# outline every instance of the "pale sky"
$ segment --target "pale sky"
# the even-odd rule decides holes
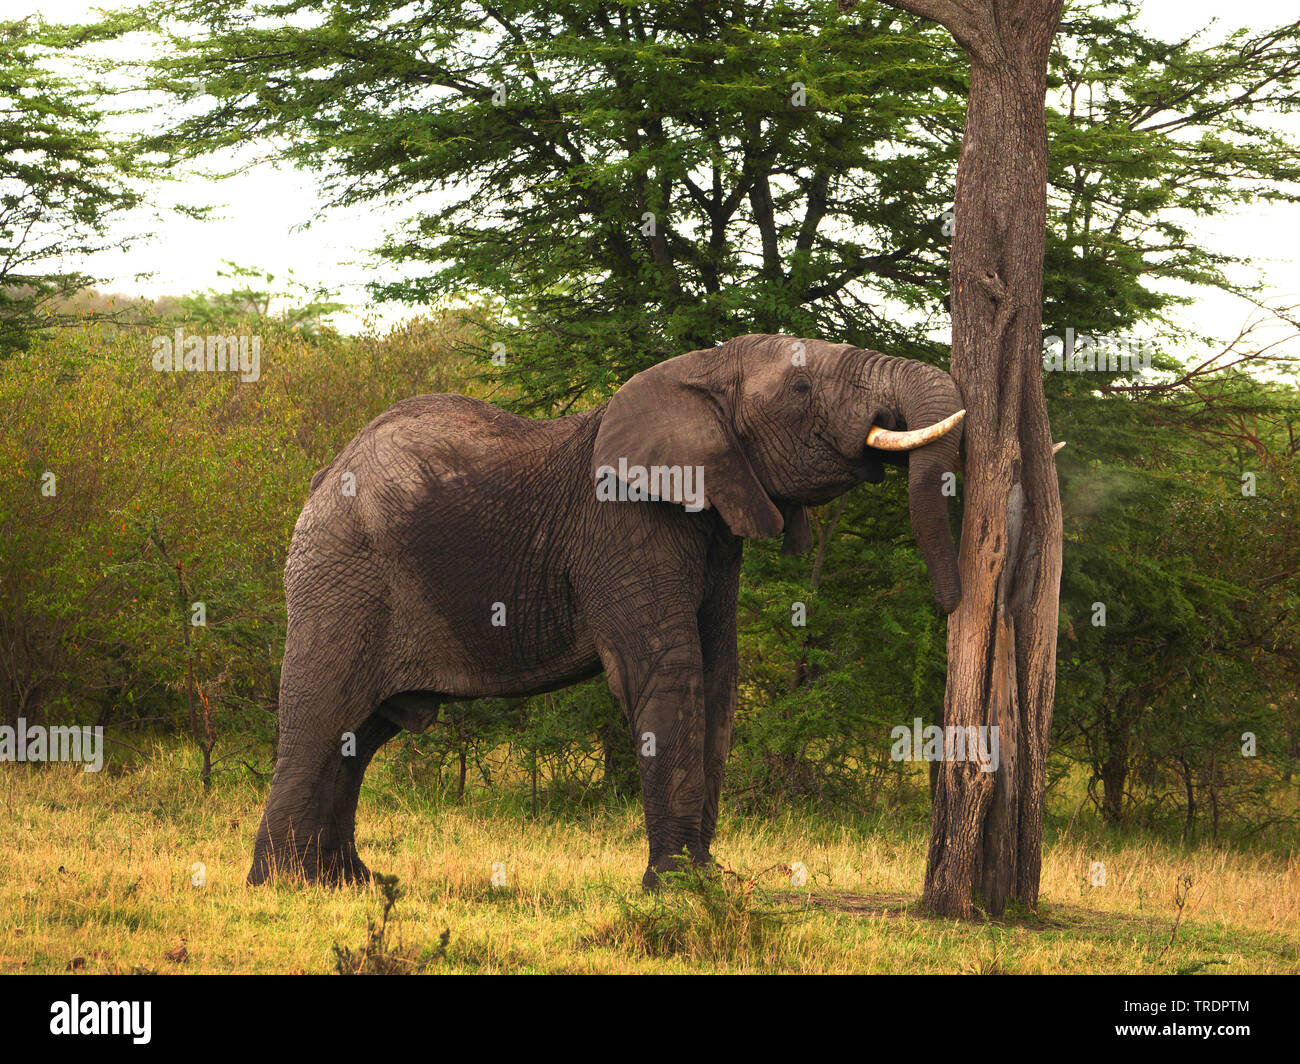
[[[224,286],[218,275],[223,258],[285,276],[291,268],[297,281],[338,290],[355,311],[336,320],[342,328],[352,329],[367,319],[384,324],[418,313],[418,308],[374,305],[362,285],[377,275],[367,251],[380,242],[382,228],[405,217],[405,210],[372,213],[369,209],[333,211],[307,228],[321,202],[312,175],[265,165],[219,183],[190,175],[164,192],[164,202],[195,202],[219,205],[216,217],[200,223],[171,212],[144,211],[121,222],[121,232],[150,232],[152,237],[135,242],[128,250],[105,252],[86,262],[65,264],[108,279],[101,290],[152,296],[177,295]],[[1296,236],[1300,231],[1300,206],[1254,207],[1211,222],[1196,222],[1193,231],[1200,239],[1221,250],[1244,255],[1264,274],[1270,296],[1300,303],[1300,268],[1297,264]],[[1293,0],[1240,0],[1229,6],[1208,0],[1149,0],[1142,8],[1143,27],[1167,38],[1199,28],[1217,17],[1221,28],[1264,29],[1296,18]],[[1225,339],[1235,335],[1253,308],[1228,296],[1210,294],[1182,315],[1194,329]],[[94,9],[113,5],[82,0],[6,0],[6,18],[39,12],[47,21],[87,21]],[[1280,118],[1279,124],[1300,134],[1300,114]]]

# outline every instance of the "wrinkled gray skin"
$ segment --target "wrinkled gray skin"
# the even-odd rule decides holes
[[[683,853],[707,863],[732,730],[737,678],[736,609],[743,538],[785,534],[786,550],[805,551],[811,543],[804,506],[829,501],[863,481],[880,482],[886,460],[908,466],[912,524],[941,607],[954,610],[961,593],[940,477],[956,467],[961,427],[915,451],[889,454],[864,446],[869,427],[923,429],[962,407],[953,379],[933,367],[852,347],[779,336],[745,336],[666,361],[632,378],[601,408],[556,420],[530,421],[464,396],[434,395],[408,399],[373,420],[316,478],[292,537],[285,574],[289,624],[281,679],[278,759],[248,878],[254,885],[281,871],[336,883],[369,878],[354,844],[355,810],[363,774],[376,749],[401,729],[425,730],[444,702],[486,696],[521,696],[557,689],[604,671],[611,691],[625,709],[637,749],[649,842],[647,887]],[[631,465],[702,465],[709,506],[697,513],[668,501],[597,501],[595,471],[623,457]],[[642,755],[644,733],[654,733],[654,756]],[[494,603],[504,603],[505,626],[493,625]],[[355,734],[355,755],[343,756],[348,732]],[[355,477],[355,495],[344,493],[348,473]]]

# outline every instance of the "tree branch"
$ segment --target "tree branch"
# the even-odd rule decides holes
[[[947,29],[969,55],[988,61],[996,57],[996,50],[983,29],[991,22],[992,12],[979,0],[883,0],[886,4],[902,11],[937,23]],[[840,11],[848,11],[857,6],[857,0],[839,0]]]

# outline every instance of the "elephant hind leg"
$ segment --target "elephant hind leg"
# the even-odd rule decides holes
[[[367,881],[371,874],[360,858],[355,847],[355,813],[364,772],[377,750],[400,729],[395,723],[373,712],[351,733],[338,736],[290,734],[282,737],[282,748],[259,830],[247,883],[255,885],[280,876],[337,884]]]
[[[396,724],[376,713],[371,715],[355,732],[355,749],[343,762],[343,766],[336,778],[332,804],[321,836],[317,862],[327,880],[333,882],[362,882],[370,879],[370,871],[358,856],[355,841],[355,820],[357,803],[365,771],[377,750],[400,730]]]

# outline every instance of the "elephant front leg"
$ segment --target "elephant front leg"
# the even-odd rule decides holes
[[[634,654],[603,652],[610,689],[623,705],[631,723],[644,800],[649,856],[642,886],[655,890],[661,873],[680,867],[683,851],[690,861],[703,862],[706,853],[700,837],[706,790],[704,749],[705,727],[703,676],[698,644],[675,648],[647,659]]]
[[[701,857],[711,862],[710,849],[717,826],[725,765],[731,749],[738,671],[734,607],[729,628],[724,625],[722,631],[701,630],[705,642],[704,697],[705,708],[704,773],[705,786],[700,831]]]
[[[700,833],[702,857],[708,860],[717,825],[725,765],[731,749],[738,680],[737,603],[741,556],[740,541],[732,537],[724,537],[714,543],[710,555],[712,581],[698,615],[703,671],[705,714],[704,762],[705,768],[705,790]]]

